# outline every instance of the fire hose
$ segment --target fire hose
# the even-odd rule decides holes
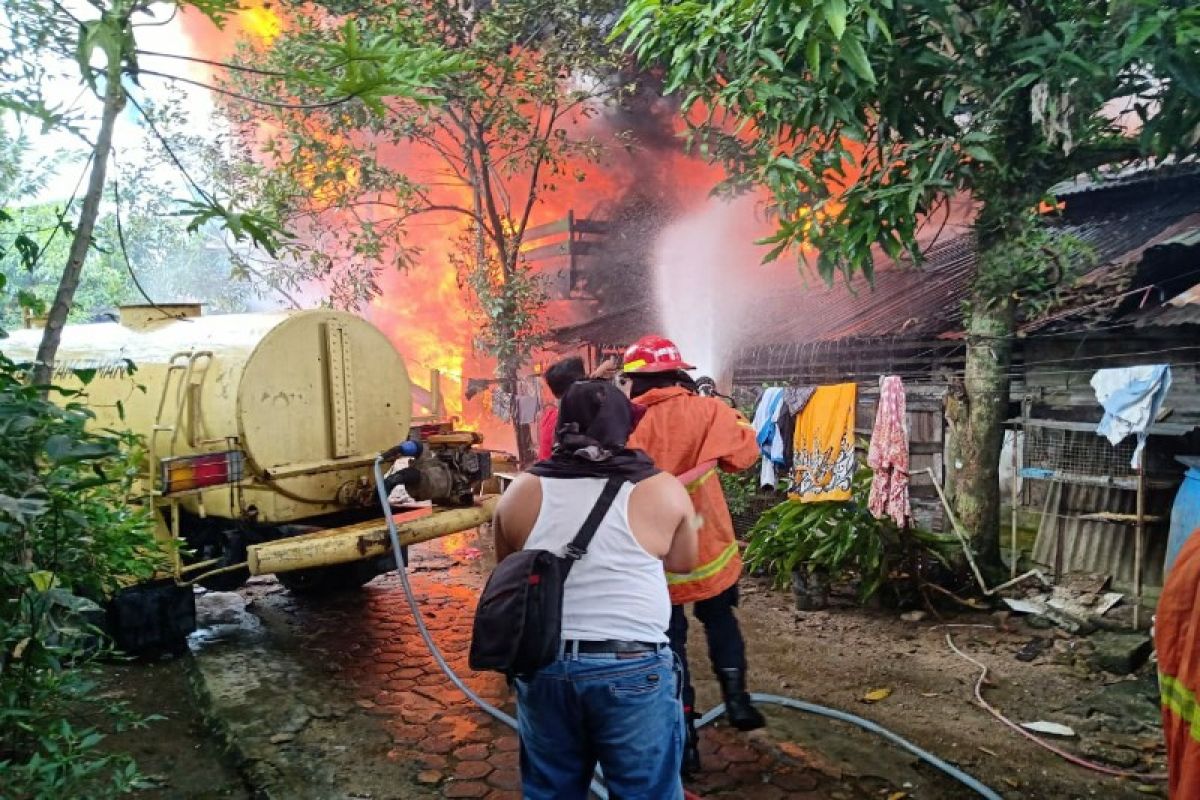
[[[419,633],[439,667],[454,686],[483,711],[514,730],[518,729],[517,719],[489,703],[469,687],[450,666],[427,628],[407,572],[407,562],[402,548],[384,484],[382,453],[374,462],[373,467],[376,489],[388,530],[399,579]],[[898,746],[972,790],[987,800],[1002,800],[1000,795],[968,774],[879,725],[856,715],[792,698],[768,694],[753,693],[751,697],[755,702],[777,705],[849,723],[877,735]],[[701,727],[712,723],[725,712],[724,704],[719,704],[704,714],[696,725]],[[609,795],[601,781],[602,775],[597,767],[597,778],[591,782],[591,792],[601,800],[608,800]]]

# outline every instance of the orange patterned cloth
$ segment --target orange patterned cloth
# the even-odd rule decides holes
[[[854,420],[857,397],[857,385],[852,383],[818,387],[796,420],[794,439],[794,485],[790,496],[803,502],[850,501],[852,481],[855,470]]]
[[[868,454],[868,465],[874,471],[867,507],[877,520],[889,515],[898,526],[904,526],[912,517],[909,496],[909,436],[906,413],[906,397],[901,377],[888,375],[881,382],[881,391]]]

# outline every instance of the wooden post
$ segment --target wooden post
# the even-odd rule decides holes
[[[1059,523],[1055,522],[1054,584],[1060,583],[1063,569],[1063,532]],[[1056,488],[1062,485],[1055,479],[1049,482],[1040,520],[1039,527],[1044,523],[1046,518],[1050,513],[1051,498]],[[1056,508],[1061,508],[1061,494]]]
[[[1019,557],[1018,544],[1018,509],[1019,495],[1018,482],[1019,478],[1018,453],[1018,429],[1014,426],[1012,433],[1012,445],[1011,462],[1012,468],[1011,491],[1011,517],[1010,578],[1015,578],[1017,574]]]
[[[441,421],[444,416],[444,404],[442,395],[441,376],[440,370],[436,369],[431,369],[430,374],[430,413],[436,420]]]
[[[1135,534],[1134,575],[1134,586],[1135,604],[1133,614],[1133,626],[1135,630],[1139,629],[1143,589],[1142,582],[1142,575],[1143,543],[1145,524],[1145,477],[1144,462],[1145,454],[1143,450],[1137,471],[1136,513]]]

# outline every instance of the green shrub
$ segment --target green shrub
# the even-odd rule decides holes
[[[86,430],[91,414],[80,401],[81,394],[55,389],[63,404],[55,404],[25,382],[26,371],[0,354],[0,797],[35,800],[73,797],[106,798],[129,791],[138,781],[136,766],[126,757],[103,754],[97,747],[104,736],[93,726],[73,724],[71,719],[103,720],[118,727],[136,722],[120,706],[91,697],[93,684],[87,676],[107,642],[96,626],[102,619],[100,603],[121,585],[150,577],[161,563],[161,552],[154,542],[147,509],[130,501],[140,453],[136,439],[126,432]]]
[[[793,571],[807,569],[827,573],[832,581],[858,579],[860,600],[867,600],[889,581],[912,577],[919,572],[921,562],[932,560],[946,565],[958,547],[957,540],[914,527],[902,530],[890,518],[876,519],[868,511],[866,503],[872,475],[870,469],[861,469],[855,475],[851,501],[810,503],[788,500],[765,512],[750,531],[750,541],[745,553],[746,563],[751,569],[764,570],[771,574],[777,586],[782,587],[790,581]]]
[[[752,468],[741,472],[731,473],[719,472],[719,478],[730,513],[735,517],[748,511],[752,500],[758,492],[759,473],[757,469]]]

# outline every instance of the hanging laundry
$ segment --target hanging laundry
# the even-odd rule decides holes
[[[512,422],[515,409],[514,395],[502,387],[494,387],[491,393],[492,403],[492,413],[499,419],[505,422]]]
[[[538,397],[531,395],[517,395],[516,410],[517,422],[520,424],[532,424],[537,417],[539,408]]]
[[[1155,418],[1171,386],[1171,373],[1169,365],[1147,365],[1133,367],[1101,369],[1090,379],[1097,399],[1105,413],[1097,428],[1097,433],[1107,437],[1114,446],[1131,434],[1137,434],[1138,440],[1131,463],[1132,468],[1139,468],[1148,430]]]
[[[760,477],[760,486],[774,486],[776,482],[776,467],[783,465],[784,440],[777,422],[784,404],[784,388],[772,387],[765,390],[756,408],[753,424],[756,434],[756,440],[762,455]]]
[[[855,467],[854,434],[854,420],[857,395],[855,383],[847,383],[817,388],[797,419],[794,440],[794,484],[791,495],[802,502],[845,501],[851,499],[851,488]]]
[[[905,391],[901,378],[897,376],[886,376],[881,381],[880,396],[868,454],[868,464],[873,474],[867,507],[875,518],[891,517],[898,526],[904,526],[911,518],[909,491],[909,433],[907,424]]]
[[[779,434],[783,440],[782,468],[790,476],[794,462],[794,446],[795,428],[797,417],[790,412],[785,399],[784,405],[781,410],[777,423]]]
[[[816,390],[816,387],[810,386],[794,386],[785,388],[784,393],[784,401],[792,416],[798,416],[807,404]]]
[[[794,437],[796,420],[816,390],[815,386],[791,386],[784,389],[784,403],[777,421],[777,425],[784,442],[783,459],[783,466],[790,474],[794,461]]]

